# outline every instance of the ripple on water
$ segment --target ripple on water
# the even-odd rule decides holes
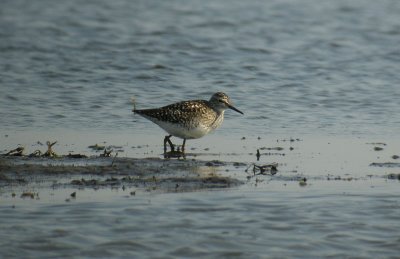
[[[222,0],[198,3],[193,0],[185,6],[178,2],[126,1],[36,1],[2,1],[0,51],[0,132],[4,135],[23,130],[35,138],[62,138],[64,134],[52,133],[57,128],[75,130],[65,142],[74,143],[82,133],[113,132],[109,136],[122,136],[129,146],[143,145],[143,138],[157,151],[160,146],[159,139],[147,137],[162,135],[158,127],[132,115],[130,97],[135,96],[140,107],[146,108],[157,107],[185,99],[207,99],[216,91],[225,91],[245,116],[237,117],[227,111],[222,133],[208,139],[228,143],[226,134],[263,136],[315,134],[397,136],[400,129],[398,71],[400,32],[399,20],[400,2],[387,0],[323,1],[233,1],[228,5]],[[128,198],[99,191],[92,196],[98,201],[84,203],[77,199],[61,205],[39,200],[28,200],[0,206],[0,257],[87,257],[244,257],[399,257],[399,217],[398,186],[392,182],[379,183],[380,187],[360,190],[349,186],[340,190],[317,189],[319,182],[302,189],[283,187],[277,191],[273,183],[248,189],[167,194],[145,193]],[[248,144],[244,140],[239,153],[247,162]],[[140,156],[152,154],[152,148],[140,149]],[[317,149],[310,154],[316,162],[321,156]],[[343,170],[352,170],[351,164],[347,159]],[[284,178],[276,177],[275,182],[291,182]],[[27,143],[26,136],[15,141]],[[373,169],[395,170],[388,166]],[[101,135],[95,141],[105,141]]]

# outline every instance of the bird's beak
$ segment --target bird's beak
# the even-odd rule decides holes
[[[227,103],[228,108],[229,108],[239,113],[243,114],[245,114],[233,106],[228,104]]]

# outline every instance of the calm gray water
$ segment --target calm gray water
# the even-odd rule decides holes
[[[17,204],[15,208],[0,206],[3,217],[0,234],[1,254],[5,258],[88,258],[183,258],[319,258],[323,257],[346,258],[397,258],[399,254],[399,205],[398,195],[388,195],[387,190],[398,188],[398,183],[381,185],[371,191],[370,187],[364,183],[351,185],[354,189],[350,191],[331,186],[322,190],[317,188],[305,189],[293,187],[298,183],[290,183],[284,188],[277,191],[271,185],[268,192],[262,189],[242,190],[241,192],[221,191],[198,193],[185,193],[157,195],[146,195],[141,193],[134,197],[112,197],[111,193],[102,202],[79,202],[61,203],[57,205],[37,202],[34,206]]]
[[[1,0],[0,8],[0,144],[8,138],[7,148],[53,139],[63,144],[77,145],[92,133],[120,140],[130,146],[149,141],[149,156],[164,134],[157,126],[131,113],[130,96],[135,96],[139,108],[157,107],[185,99],[207,99],[216,91],[225,91],[245,116],[227,111],[225,124],[206,141],[203,147],[249,135],[272,139],[277,135],[294,136],[312,135],[357,137],[375,136],[374,140],[395,138],[400,130],[400,0],[281,1],[137,1],[121,0],[105,1]],[[41,201],[14,199],[0,190],[0,257],[8,258],[99,257],[213,257],[217,258],[320,257],[395,257],[399,255],[399,182],[376,177],[372,182],[364,179],[358,182],[335,183],[313,182],[306,188],[300,188],[297,182],[274,181],[267,177],[256,188],[253,182],[237,189],[174,194],[140,193],[135,197],[103,191],[70,203],[63,202],[72,190],[68,190],[58,199],[41,189]],[[263,162],[281,160],[286,171],[312,172],[313,176],[332,174],[365,176],[370,162],[383,161],[399,151],[388,141],[391,151],[381,158],[373,151],[373,146],[361,146],[368,150],[368,161],[360,158],[364,153],[342,152],[336,148],[341,160],[314,147],[304,159],[304,149],[296,151],[300,158],[288,160],[283,157],[267,157]],[[234,159],[248,162],[258,143],[240,152]],[[379,176],[399,169],[376,168]],[[320,146],[329,148],[329,141]]]
[[[159,129],[144,121],[133,117],[131,111],[130,97],[135,96],[140,108],[161,106],[185,99],[208,99],[215,91],[224,91],[230,95],[238,108],[245,112],[245,117],[229,112],[224,131],[241,134],[251,132],[258,134],[270,133],[396,134],[400,128],[400,75],[399,71],[400,51],[400,4],[397,0],[369,1],[233,1],[162,1],[37,1],[5,0],[0,2],[0,103],[1,131],[24,130],[55,128],[88,129],[96,131],[131,132],[138,135],[150,132],[160,134]]]

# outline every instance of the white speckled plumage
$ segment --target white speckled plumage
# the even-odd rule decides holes
[[[230,99],[225,93],[218,92],[211,97],[209,101],[203,100],[196,100],[184,101],[165,106],[160,108],[139,110],[135,109],[132,111],[154,122],[171,135],[177,137],[184,139],[194,139],[202,137],[218,127],[222,124],[224,117],[224,111],[229,108],[243,114],[241,111],[232,106]]]

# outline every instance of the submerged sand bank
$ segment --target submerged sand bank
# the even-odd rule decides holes
[[[245,168],[245,164],[233,163],[227,163],[215,161],[175,160],[166,160],[159,158],[148,158],[144,159],[126,158],[92,158],[76,159],[64,158],[52,159],[17,157],[4,157],[0,159],[0,188],[23,186],[40,187],[52,187],[50,188],[65,187],[85,188],[88,187],[97,189],[105,187],[122,188],[133,187],[156,190],[167,191],[191,191],[199,189],[212,188],[225,188],[239,185],[244,183],[240,180],[229,176],[225,176],[218,173],[222,166],[225,171],[228,167]]]

